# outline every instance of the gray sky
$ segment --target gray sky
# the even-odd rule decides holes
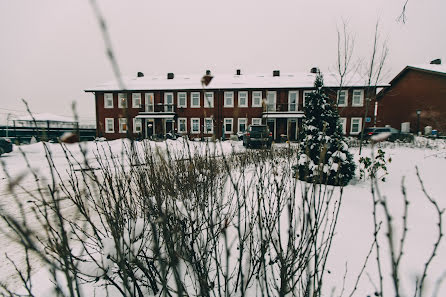
[[[369,60],[371,51],[375,24],[380,19],[380,36],[388,41],[389,53],[387,64],[388,75],[386,83],[408,64],[421,64],[440,57],[446,63],[446,0],[408,0],[406,25],[396,21],[402,10],[405,0],[268,0],[226,0],[222,1],[202,0],[179,0],[137,1],[97,0],[107,23],[113,46],[121,71],[125,75],[136,75],[137,70],[149,75],[163,74],[170,72],[181,74],[203,73],[208,68],[215,73],[232,73],[239,68],[244,72],[271,72],[274,68],[287,72],[303,72],[317,65],[323,70],[334,69],[337,54],[336,27],[346,20],[355,39],[355,59]],[[9,113],[19,114],[25,110],[20,98],[27,99],[33,112],[48,112],[59,115],[71,115],[71,102],[75,101],[81,120],[95,120],[94,99],[92,94],[86,94],[82,91],[99,83],[113,79],[112,69],[105,55],[104,43],[90,4],[87,0],[66,1],[54,0],[27,1],[23,0],[0,0],[0,124]]]

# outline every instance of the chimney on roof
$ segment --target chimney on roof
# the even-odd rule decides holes
[[[319,74],[320,72],[319,68],[318,67],[315,67],[311,68],[310,72],[315,74]]]
[[[436,59],[434,60],[433,60],[429,63],[432,64],[437,65],[441,65],[441,59]]]
[[[168,73],[167,75],[167,79],[174,79],[174,73]]]
[[[236,75],[239,75],[237,76],[241,75],[241,70],[239,69],[236,70]]]
[[[211,70],[206,70],[206,75],[211,75]]]
[[[274,70],[273,73],[273,77],[279,77],[280,75],[280,70]]]
[[[144,77],[144,76],[143,72],[137,72],[137,77]]]

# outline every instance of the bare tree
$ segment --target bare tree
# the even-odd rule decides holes
[[[407,20],[406,11],[407,3],[408,5],[409,0],[406,0],[404,5],[403,6],[401,14],[398,16],[397,21],[400,22],[404,23],[405,24]]]
[[[370,102],[374,99],[376,99],[376,89],[378,85],[382,78],[385,62],[386,62],[389,50],[387,44],[387,40],[381,40],[379,32],[379,19],[375,26],[375,30],[373,46],[370,61],[366,69],[367,81],[366,83],[367,85],[365,92],[366,97],[365,100],[365,111],[364,116],[362,122],[362,127],[360,137],[360,145],[359,154],[361,154],[362,150],[363,139],[365,126],[368,115]],[[374,98],[370,98],[371,95]]]
[[[348,29],[348,24],[344,19],[342,22],[342,28],[337,27],[337,46],[338,50],[337,55],[337,72],[340,78],[339,83],[340,91],[345,83],[346,76],[350,73],[352,60],[355,44],[355,38]]]

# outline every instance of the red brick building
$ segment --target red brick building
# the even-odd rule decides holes
[[[382,126],[389,125],[394,128],[409,131],[415,133],[419,131],[423,132],[425,126],[430,126],[442,133],[446,133],[446,66],[441,64],[441,60],[434,60],[431,64],[415,66],[407,66],[390,82],[390,86],[382,90],[378,95],[379,109],[378,126]]]
[[[224,134],[226,138],[243,131],[250,124],[268,124],[276,141],[286,136],[290,141],[297,138],[299,125],[304,115],[303,108],[306,96],[313,91],[316,72],[313,68],[311,72],[303,73],[282,74],[277,70],[270,74],[250,75],[242,74],[238,69],[234,75],[214,75],[208,86],[203,86],[201,82],[202,76],[177,76],[171,73],[164,77],[145,77],[141,72],[135,77],[122,80],[125,88],[121,88],[116,82],[105,83],[84,91],[93,93],[95,97],[97,128],[97,136],[115,139],[128,136],[127,129],[135,136],[145,138],[162,137],[171,131],[187,135],[192,138],[214,136],[219,139]],[[365,104],[369,101],[369,111],[366,120],[368,126],[374,122],[373,108],[376,88],[366,88],[363,83],[350,83],[339,90],[339,83],[334,74],[324,75],[324,81],[327,92],[332,101],[338,105],[345,135],[356,135],[360,133],[365,112]],[[362,81],[353,78],[347,81]]]

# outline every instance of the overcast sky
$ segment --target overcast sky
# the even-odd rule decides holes
[[[351,34],[355,35],[355,57],[367,61],[371,53],[375,23],[380,20],[380,36],[388,41],[389,53],[387,64],[388,75],[386,83],[407,65],[427,63],[436,58],[446,59],[446,0],[408,0],[406,23],[398,22],[405,0],[273,0],[225,0],[220,1],[188,0],[131,1],[97,0],[107,24],[122,75],[136,75],[136,71],[142,71],[147,76],[172,72],[180,74],[204,73],[207,68],[214,73],[232,73],[241,68],[243,73],[258,72],[268,73],[275,69],[287,72],[298,72],[309,71],[312,66],[319,66],[324,72],[335,68],[337,51],[336,29],[344,19],[348,22]],[[34,113],[48,112],[59,115],[71,115],[71,102],[75,101],[81,120],[94,120],[95,114],[94,97],[82,91],[99,83],[113,79],[112,68],[105,54],[104,42],[89,0],[62,1],[58,0],[0,0],[0,123],[4,121],[8,113],[21,114],[25,110],[20,98],[27,100]]]

